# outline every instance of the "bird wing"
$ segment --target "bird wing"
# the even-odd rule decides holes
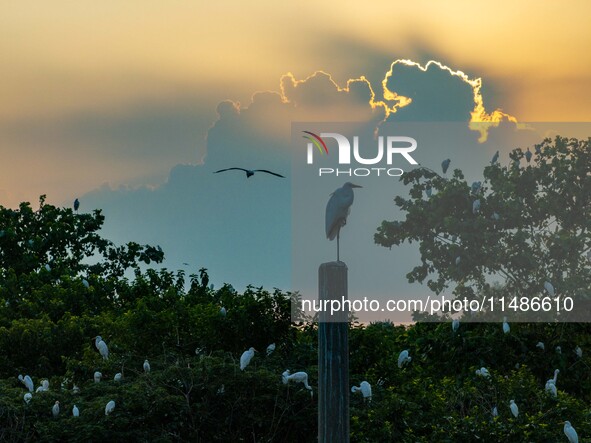
[[[248,172],[249,171],[243,168],[233,167],[232,168],[228,168],[219,170],[214,172],[214,173],[218,173],[227,171],[232,170],[240,170],[244,172]]]
[[[264,172],[278,177],[285,178],[284,176],[273,172],[268,170],[260,169],[256,169],[258,170],[254,170],[254,172]]]

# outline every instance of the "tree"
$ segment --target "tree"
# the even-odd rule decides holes
[[[407,215],[403,221],[384,221],[375,234],[375,243],[386,247],[415,242],[419,243],[421,262],[406,275],[410,283],[427,281],[428,288],[438,294],[450,286],[456,297],[472,299],[478,294],[488,294],[495,290],[493,281],[502,282],[503,294],[528,298],[549,295],[544,283],[549,282],[557,295],[575,297],[579,300],[590,300],[591,268],[588,261],[591,256],[591,150],[589,141],[559,137],[547,139],[534,146],[534,152],[515,149],[509,155],[511,162],[505,166],[495,161],[483,169],[484,181],[468,185],[461,170],[456,169],[450,179],[444,178],[431,169],[421,167],[403,175],[401,179],[405,185],[410,185],[409,198],[396,197],[395,204]],[[429,189],[430,197],[424,197]]]

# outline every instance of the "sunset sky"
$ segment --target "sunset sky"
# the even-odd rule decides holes
[[[211,168],[202,182],[181,177],[194,167],[234,166],[234,154],[213,151],[213,146],[222,146],[223,131],[210,131],[235,113],[244,119],[240,131],[253,135],[252,153],[260,148],[263,133],[271,144],[289,133],[289,121],[353,119],[381,111],[367,108],[370,89],[382,100],[382,82],[395,59],[408,59],[425,66],[430,59],[474,79],[482,78],[481,94],[487,114],[499,110],[521,121],[591,122],[591,25],[591,3],[584,0],[563,2],[515,1],[482,2],[468,1],[285,2],[257,1],[245,6],[243,2],[80,1],[58,1],[48,3],[25,1],[0,4],[0,149],[3,159],[0,177],[0,205],[13,206],[24,200],[35,202],[40,194],[47,194],[49,202],[62,205],[79,197],[85,210],[100,206],[113,221],[106,231],[116,240],[139,240],[169,246],[172,269],[182,262],[218,269],[219,279],[233,280],[233,266],[240,268],[241,261],[227,263],[228,252],[241,248],[235,242],[219,248],[219,256],[211,253],[205,243],[193,245],[209,252],[191,257],[179,247],[180,236],[191,236],[192,229],[233,230],[232,226],[220,226],[220,213],[215,220],[202,220],[198,214],[213,212],[230,198],[220,181],[212,182]],[[296,92],[309,88],[314,93],[347,87],[347,81],[363,76],[368,84],[355,83],[365,100],[344,109],[340,100],[321,108]],[[402,96],[449,89],[434,78],[407,67],[392,87]],[[167,203],[181,226],[160,238],[157,234],[172,221],[146,222],[149,209]],[[236,273],[235,282],[263,283],[265,273]],[[173,193],[179,200],[169,198],[175,181],[188,180]],[[187,203],[198,193],[208,193],[208,199]],[[318,70],[327,73],[295,87]],[[236,186],[237,177],[225,178],[224,186]],[[258,94],[249,112],[254,93],[270,90],[278,94]],[[270,278],[270,284],[284,285],[284,278]],[[124,208],[133,208],[136,218],[125,216]],[[453,96],[442,96],[440,103],[452,103]],[[266,191],[249,182],[254,193]],[[347,95],[347,107],[353,102],[353,91]],[[272,160],[273,150],[259,158]],[[458,115],[473,111],[472,104]],[[265,214],[264,207],[252,213]]]

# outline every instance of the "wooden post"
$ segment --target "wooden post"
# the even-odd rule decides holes
[[[319,317],[318,344],[318,369],[319,373],[318,390],[318,442],[323,443],[348,443],[350,438],[349,419],[349,365],[348,328],[349,312],[342,310],[331,315],[330,308],[328,312],[321,310]],[[336,300],[340,301],[348,299],[347,280],[347,267],[345,263],[339,261],[335,262],[323,263],[319,269],[319,302],[326,300]]]

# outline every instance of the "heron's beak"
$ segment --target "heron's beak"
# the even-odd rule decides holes
[[[356,188],[362,188],[362,186],[353,184],[351,184],[351,187]]]

